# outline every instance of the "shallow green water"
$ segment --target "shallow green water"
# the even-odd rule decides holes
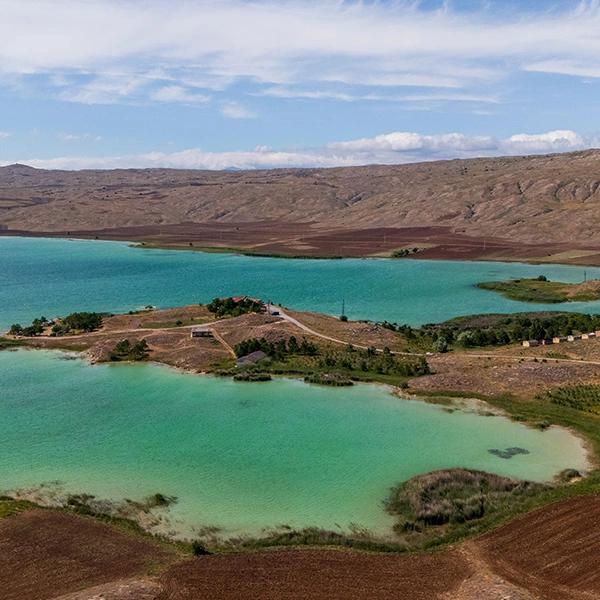
[[[188,533],[193,525],[217,525],[227,533],[258,532],[261,528],[285,523],[296,527],[314,525],[335,529],[356,523],[382,533],[391,525],[380,504],[390,486],[413,475],[440,468],[462,466],[539,480],[548,479],[565,467],[584,468],[584,454],[579,440],[563,430],[538,431],[499,417],[485,417],[461,410],[450,414],[438,406],[395,398],[384,387],[363,385],[340,389],[309,386],[295,380],[279,380],[262,384],[244,384],[222,379],[187,375],[155,365],[91,365],[60,353],[21,350],[0,352],[0,488],[11,489],[59,479],[69,491],[93,493],[103,497],[137,499],[158,492],[180,497],[173,510],[176,530]],[[531,452],[506,460],[490,454],[487,449],[519,446]]]
[[[209,301],[216,296],[248,294],[281,303],[289,307],[338,315],[344,299],[348,317],[413,324],[442,321],[458,315],[543,309],[600,312],[600,302],[551,305],[514,302],[494,292],[475,288],[477,282],[544,275],[554,280],[574,282],[583,280],[585,268],[555,265],[536,266],[513,263],[432,261],[371,259],[323,260],[292,260],[194,252],[136,249],[124,243],[0,237],[0,329],[5,329],[15,322],[28,322],[42,314],[50,318],[76,310],[125,311],[150,304],[162,307]],[[600,268],[586,268],[588,278],[600,278]]]

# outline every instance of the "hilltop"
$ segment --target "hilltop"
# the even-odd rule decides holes
[[[51,171],[16,165],[0,168],[0,230],[6,233],[26,233],[136,240],[167,245],[222,247],[291,255],[361,255],[384,254],[400,248],[417,248],[413,255],[436,258],[533,258],[563,262],[600,263],[600,230],[596,227],[600,200],[600,151],[592,150],[575,153],[518,157],[486,158],[418,163],[405,165],[349,167],[328,169],[288,169],[245,171],[212,171],[157,169]]]

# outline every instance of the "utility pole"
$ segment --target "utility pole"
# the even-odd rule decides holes
[[[342,302],[342,310],[341,315],[344,316],[345,316],[345,299],[343,299]]]

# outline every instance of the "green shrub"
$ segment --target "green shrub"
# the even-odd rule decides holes
[[[200,543],[202,542],[196,540],[192,544],[192,549],[194,556],[201,556],[210,555],[210,553],[203,543]]]
[[[296,355],[315,356],[318,352],[318,347],[304,337],[299,345],[295,336],[291,336],[287,341],[283,339],[276,342],[272,342],[268,341],[264,338],[250,338],[241,342],[235,346],[234,351],[238,357],[245,356],[256,351],[262,351],[270,357],[275,359],[282,360],[291,355]]]
[[[145,338],[134,344],[130,344],[129,340],[125,339],[117,343],[112,351],[110,352],[109,357],[111,361],[142,361],[148,358],[150,350]]]

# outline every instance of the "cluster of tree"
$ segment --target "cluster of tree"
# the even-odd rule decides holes
[[[404,248],[397,250],[395,250],[392,254],[392,258],[401,258],[410,255],[411,253],[415,253],[419,252],[419,248],[415,247],[411,248]]]
[[[381,353],[372,347],[365,350],[355,349],[352,345],[348,345],[345,352],[331,352],[324,355],[319,359],[319,366],[324,369],[335,369],[349,371],[358,371],[406,377],[424,375],[430,372],[427,361],[423,357],[413,358],[400,357],[393,355],[387,346]]]
[[[207,306],[208,310],[220,317],[229,316],[233,316],[233,317],[248,313],[257,313],[263,311],[263,306],[262,302],[249,298],[244,298],[237,300],[231,297],[226,298],[214,298]]]
[[[75,331],[85,332],[89,332],[97,330],[102,326],[103,320],[101,313],[89,312],[75,312],[63,318],[52,327],[52,335],[59,336],[67,335]]]
[[[42,316],[42,317],[34,319],[30,325],[24,327],[17,323],[12,325],[9,331],[10,334],[16,336],[22,336],[31,337],[39,335],[43,333],[45,327],[49,325],[50,321],[46,317]]]
[[[125,339],[124,341],[118,342],[110,354],[110,361],[144,361],[148,356],[150,351],[147,343],[145,339],[139,341],[133,344],[131,344],[129,340]]]
[[[272,342],[268,341],[264,338],[259,339],[255,338],[248,339],[241,342],[235,346],[235,352],[238,357],[245,356],[256,351],[262,351],[270,357],[276,360],[283,360],[290,355],[297,355],[314,356],[318,354],[318,347],[313,343],[304,338],[299,344],[295,336],[291,336],[288,340],[283,339],[276,342]]]
[[[102,326],[103,320],[101,313],[89,312],[76,312],[70,314],[58,321],[54,323],[42,316],[33,320],[31,325],[24,327],[17,323],[12,325],[9,331],[11,335],[28,337],[41,335],[46,327],[52,324],[51,335],[56,336],[66,335],[74,331],[89,332],[99,329]]]
[[[380,323],[383,327],[403,334],[407,339],[419,342],[425,347],[430,347],[437,352],[444,352],[452,346],[466,347],[500,346],[519,342],[526,339],[545,339],[592,331],[600,329],[600,315],[590,315],[574,313],[563,313],[537,317],[533,315],[508,315],[486,325],[464,325],[461,321],[444,323],[439,325],[428,325],[418,328],[386,322]]]

